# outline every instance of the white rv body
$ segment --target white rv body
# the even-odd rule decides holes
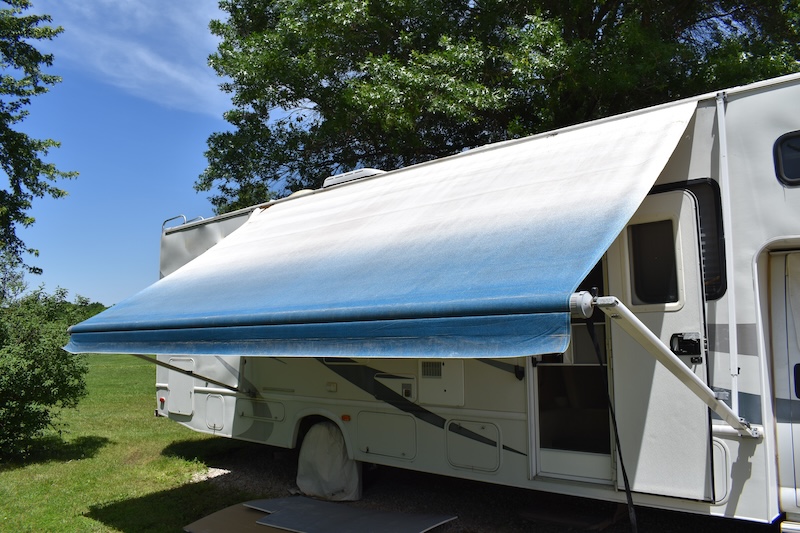
[[[767,523],[785,517],[784,528],[800,527],[800,454],[800,323],[800,177],[796,176],[800,151],[800,76],[789,76],[680,102],[692,106],[691,119],[667,151],[668,159],[651,190],[580,289],[612,295],[665,346],[742,421],[740,426],[720,418],[686,383],[693,378],[682,377],[651,356],[651,352],[617,323],[621,314],[594,312],[603,366],[599,366],[586,323],[573,318],[568,348],[563,353],[512,357],[359,357],[161,354],[157,374],[158,413],[200,432],[289,448],[297,447],[310,425],[328,419],[340,429],[350,457],[355,460],[499,484],[610,501],[626,501],[619,457],[625,462],[635,504]],[[164,229],[160,273],[168,278],[247,224],[264,206]],[[339,189],[363,187],[359,180],[268,204],[304,202]],[[617,117],[544,134],[552,136],[580,130],[590,135]],[[615,411],[621,446],[617,445],[607,409],[607,394]],[[625,115],[646,117],[677,103]],[[508,144],[476,150],[473,161]],[[362,180],[390,180],[401,169]],[[595,198],[575,197],[573,202],[593,206]],[[793,173],[798,182],[782,181],[777,174]],[[593,180],[592,168],[584,168],[585,180]],[[576,219],[576,227],[593,221]]]

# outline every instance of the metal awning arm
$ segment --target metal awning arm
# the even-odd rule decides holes
[[[650,354],[728,424],[743,436],[758,438],[760,434],[759,428],[753,427],[745,420],[737,416],[729,406],[718,399],[715,393],[698,377],[644,324],[617,298],[613,296],[591,298],[591,307],[597,307],[629,334]],[[589,305],[588,294],[577,293],[572,299],[577,303],[579,313],[586,313],[583,309]]]

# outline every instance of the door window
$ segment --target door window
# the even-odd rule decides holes
[[[629,226],[629,244],[633,285],[633,303],[637,305],[678,302],[678,283],[674,233],[672,220],[662,220]]]

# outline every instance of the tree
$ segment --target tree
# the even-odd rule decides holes
[[[0,433],[0,459],[17,459],[26,456],[39,437],[54,428],[61,410],[75,407],[86,392],[85,376],[87,367],[84,356],[68,354],[61,349],[68,341],[67,326],[84,320],[104,309],[102,305],[78,296],[73,304],[67,301],[67,291],[59,288],[51,296],[40,288],[0,307],[0,426],[4,429]]]
[[[197,191],[214,191],[211,200],[218,213],[257,203],[305,187],[318,187],[326,176],[367,165],[388,170],[456,153],[466,148],[525,135],[798,70],[800,55],[800,0],[683,0],[583,0],[579,1],[463,0],[222,0],[228,20],[211,22],[211,31],[223,40],[209,61],[219,75],[227,78],[221,87],[232,95],[233,109],[225,114],[231,130],[212,134],[208,140],[208,166],[195,185]]]
[[[61,81],[60,77],[43,72],[42,67],[52,65],[53,55],[40,53],[30,42],[43,39],[51,40],[64,30],[60,27],[53,27],[42,24],[52,22],[48,15],[21,15],[31,4],[29,0],[1,0],[10,7],[0,9],[0,68],[2,72],[0,79],[0,167],[7,177],[7,188],[0,188],[0,250],[21,260],[25,253],[36,255],[38,250],[27,247],[17,234],[18,226],[30,226],[35,220],[29,213],[33,199],[48,196],[56,198],[64,196],[66,192],[52,184],[59,179],[76,177],[77,173],[59,171],[53,163],[48,163],[43,160],[51,148],[57,147],[61,144],[51,139],[37,140],[14,128],[29,114],[27,108],[32,97],[46,93],[50,87]],[[29,272],[38,273],[41,269],[31,266],[25,266]]]
[[[4,249],[0,254],[0,308],[4,307],[18,300],[27,288],[27,284],[24,279],[24,274],[20,260],[8,251]]]

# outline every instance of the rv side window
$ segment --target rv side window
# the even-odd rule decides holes
[[[774,153],[776,172],[779,180],[786,185],[795,186],[800,186],[800,131],[781,136],[777,141],[775,145]]]
[[[633,278],[633,303],[638,305],[674,302],[678,302],[678,287],[673,225],[671,219],[629,226],[629,237],[631,260],[631,270]]]

